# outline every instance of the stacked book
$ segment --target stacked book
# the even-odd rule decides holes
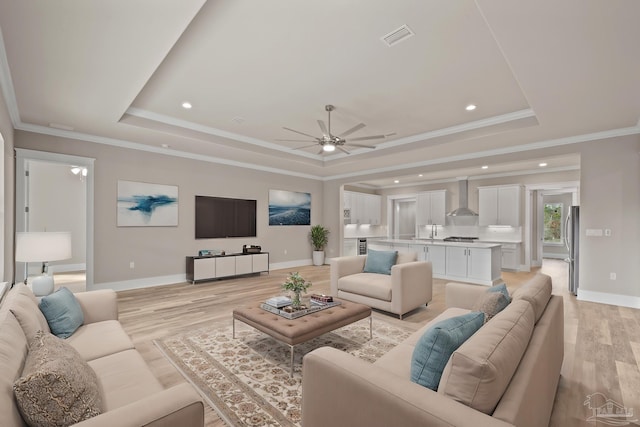
[[[277,308],[281,308],[290,305],[292,302],[291,298],[290,298],[286,296],[274,296],[276,297],[272,297],[265,301],[265,304]]]
[[[324,306],[330,304],[328,303],[333,303],[333,297],[331,296],[319,294],[312,294],[310,297],[311,303],[317,305]]]

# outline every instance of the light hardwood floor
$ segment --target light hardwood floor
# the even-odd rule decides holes
[[[586,421],[592,412],[583,404],[589,394],[599,392],[628,408],[633,408],[635,414],[640,412],[640,310],[578,301],[567,290],[567,265],[561,261],[549,260],[544,263],[541,271],[553,277],[554,293],[564,296],[565,322],[565,357],[551,422],[553,426],[580,426],[597,424]],[[118,292],[120,320],[137,347],[156,375],[166,387],[185,381],[153,344],[152,340],[203,326],[230,321],[232,309],[252,300],[262,300],[279,292],[279,287],[290,270],[278,270],[258,276],[210,282],[193,285],[188,283]],[[376,311],[374,316],[397,322],[416,329],[444,310],[444,280],[434,280],[434,298],[428,307],[422,307],[407,315],[400,321],[397,317]],[[321,293],[329,293],[329,266],[295,268],[305,278],[313,283],[311,291]],[[529,273],[503,273],[503,278],[509,287],[517,287],[533,275],[535,271]],[[211,409],[206,407],[206,426],[221,426],[225,425]]]

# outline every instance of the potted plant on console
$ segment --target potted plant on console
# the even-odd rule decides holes
[[[325,254],[324,249],[328,242],[329,229],[324,227],[321,225],[315,225],[311,227],[310,235],[310,240],[314,249],[313,254],[313,265],[319,266],[324,264]]]
[[[290,273],[282,287],[284,290],[292,292],[293,294],[291,306],[295,309],[300,309],[302,304],[301,303],[300,296],[302,292],[306,292],[307,290],[312,284],[300,276],[298,272]]]

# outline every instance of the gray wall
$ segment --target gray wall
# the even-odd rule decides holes
[[[640,135],[633,135],[583,144],[581,157],[580,214],[580,290],[640,297],[640,215]],[[612,237],[585,237],[586,229],[606,229],[612,229]],[[610,280],[609,274],[616,272],[617,280]]]
[[[4,149],[3,156],[4,166],[4,224],[2,224],[4,228],[4,259],[3,280],[13,282],[14,262],[13,264],[14,254],[13,244],[14,216],[15,174],[14,163],[14,132],[6,104],[4,98],[0,91],[0,133],[4,142]]]
[[[257,244],[270,253],[270,263],[299,265],[311,259],[311,248],[308,238],[309,226],[274,227],[268,225],[268,190],[273,189],[308,192],[312,195],[312,224],[323,222],[323,182],[225,165],[115,147],[25,132],[17,130],[15,147],[95,158],[95,184],[94,281],[95,285],[155,277],[170,276],[185,273],[185,256],[196,255],[199,249],[221,249],[231,253],[241,251],[243,244]],[[179,186],[179,227],[116,227],[116,197],[118,179]],[[257,238],[210,239],[196,240],[194,236],[194,195],[202,195],[257,199]],[[134,269],[128,268],[131,261],[136,265]]]

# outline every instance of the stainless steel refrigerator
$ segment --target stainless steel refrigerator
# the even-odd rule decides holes
[[[569,291],[576,296],[579,284],[579,239],[580,235],[579,222],[579,206],[571,206],[570,211],[566,219],[565,228],[565,244],[567,248],[569,256],[565,260],[569,265],[569,272],[568,285]]]

